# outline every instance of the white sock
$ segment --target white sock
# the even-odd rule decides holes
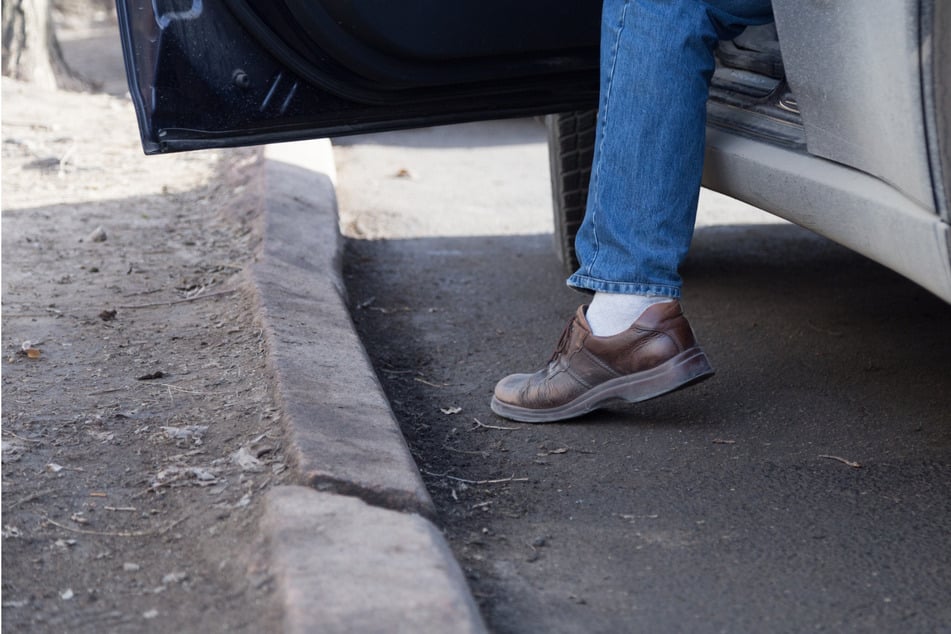
[[[612,336],[627,330],[643,313],[647,308],[654,304],[672,301],[672,297],[623,294],[596,292],[587,310],[586,317],[593,334],[597,336]]]

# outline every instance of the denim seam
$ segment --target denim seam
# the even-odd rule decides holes
[[[625,26],[627,12],[631,0],[626,0],[622,9],[617,28],[617,35],[611,50],[611,65],[602,106],[602,111],[598,115],[598,123],[600,134],[599,142],[595,154],[602,154],[608,115],[608,106],[614,85],[614,78],[619,56],[619,51],[622,33]],[[597,233],[597,224],[594,220],[599,208],[599,203],[591,205],[592,216],[590,225],[595,249],[590,262],[585,264],[584,268],[589,272],[593,270],[600,253],[600,243]],[[600,191],[602,177],[600,160],[597,161],[596,186]],[[587,198],[592,199],[592,194],[589,190]],[[596,190],[594,198],[595,201],[599,200]]]

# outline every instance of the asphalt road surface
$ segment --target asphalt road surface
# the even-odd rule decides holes
[[[523,120],[341,139],[337,145],[341,218],[348,240],[344,269],[355,320],[435,501],[440,519],[493,632],[933,632],[951,630],[951,307],[898,276],[836,245],[748,208],[705,194],[693,247],[684,270],[686,313],[719,373],[699,386],[635,406],[619,406],[567,423],[536,426],[508,422],[491,415],[488,404],[494,382],[509,372],[535,370],[547,360],[565,323],[584,296],[564,287],[564,274],[553,254],[544,129],[537,120]]]

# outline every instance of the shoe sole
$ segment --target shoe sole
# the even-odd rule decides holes
[[[635,403],[651,399],[701,381],[713,375],[714,371],[702,349],[697,346],[680,353],[659,366],[645,371],[612,379],[593,388],[566,404],[556,407],[544,409],[525,408],[505,403],[493,397],[491,403],[492,412],[512,420],[529,423],[555,422],[580,416],[599,408],[612,401]]]

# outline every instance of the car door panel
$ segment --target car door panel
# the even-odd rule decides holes
[[[923,38],[921,23],[925,8],[919,0],[904,0],[871,4],[864,0],[839,0],[835,2],[791,2],[787,0],[773,3],[787,77],[801,112],[806,138],[806,149],[812,154],[865,171],[891,184],[924,207],[936,212],[932,178],[926,147],[926,112],[922,97],[922,56],[927,54],[930,39]]]
[[[117,6],[132,99],[136,105],[145,152],[152,153],[269,142],[469,120],[499,118],[589,107],[597,100],[597,46],[550,49],[553,40],[535,39],[533,51],[503,55],[506,30],[497,28],[506,15],[486,13],[472,28],[485,31],[482,46],[465,55],[465,47],[443,52],[460,58],[452,61],[429,59],[431,48],[405,58],[387,51],[378,34],[360,40],[346,28],[320,44],[313,41],[314,31],[283,4],[229,0],[222,3],[204,3],[199,0],[120,0]],[[589,21],[597,30],[597,14],[588,9]],[[367,28],[361,22],[353,29]]]

